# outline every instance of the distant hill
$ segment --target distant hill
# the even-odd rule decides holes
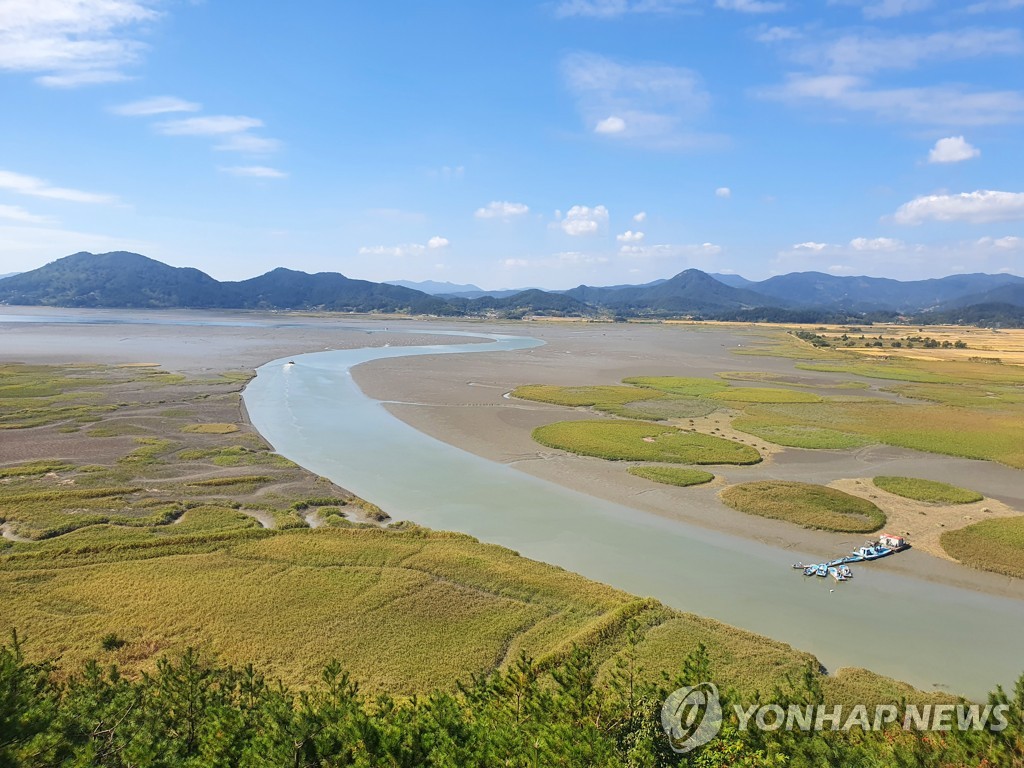
[[[85,252],[80,252],[55,261],[40,268],[7,278],[0,285],[0,301],[12,304],[45,305],[70,307],[129,308],[215,307],[223,306],[221,283],[197,269],[172,267],[141,255],[127,252],[115,252],[97,255]]]
[[[470,293],[481,295],[487,294],[484,290],[473,284],[457,284],[449,282],[423,281],[419,282],[400,280],[385,281],[385,284],[403,287],[420,291],[432,295],[458,295]]]
[[[245,281],[224,283],[225,296],[230,306],[251,309],[293,308],[315,308],[333,311],[371,312],[375,311],[406,312],[417,314],[458,314],[458,309],[449,302],[435,298],[419,291],[395,285],[350,279],[339,273],[319,273],[313,274],[282,268],[277,268],[265,274]]]
[[[725,285],[702,271],[691,269],[680,273],[667,280],[638,286],[619,286],[603,288],[582,286],[565,292],[567,296],[622,312],[673,314],[712,313],[724,310],[732,310],[761,306],[772,303],[765,297],[753,292]]]
[[[710,276],[719,281],[731,287],[745,289],[755,285],[756,283],[739,275],[735,274],[711,273]]]
[[[498,298],[487,296],[476,299],[469,302],[468,309],[476,311],[499,310],[510,316],[541,313],[556,313],[568,315],[593,315],[593,307],[566,295],[548,292],[537,289],[528,289],[508,297]]]
[[[750,284],[748,288],[773,299],[804,307],[823,307],[863,312],[883,310],[903,312],[914,312],[936,307],[960,297],[982,293],[1015,282],[1024,284],[1024,279],[1011,275],[970,274],[915,281],[900,281],[886,278],[839,276],[816,272],[786,274]]]
[[[243,281],[221,282],[196,269],[174,267],[135,253],[121,252],[98,254],[82,252],[56,260],[36,270],[5,277],[0,282],[0,304],[117,308],[220,308],[266,310],[276,309],[400,313],[451,316],[496,316],[516,318],[533,314],[588,317],[673,316],[772,322],[875,322],[910,317],[916,322],[973,322],[989,325],[1019,324],[1024,316],[1024,278],[1012,275],[972,274],[906,282],[882,278],[837,276],[814,272],[793,273],[755,282],[733,275],[713,276],[695,269],[641,285],[581,286],[565,291],[524,290],[432,295],[406,285],[358,280],[333,272],[311,274],[282,267]],[[425,287],[435,290],[476,286],[428,282]]]
[[[2,279],[15,276],[21,273],[19,273],[15,272],[11,273],[0,274],[0,279]]]
[[[958,298],[945,304],[940,310],[977,305],[986,305],[1001,304],[1024,308],[1024,279],[1020,281],[1006,284],[980,294],[975,294]]]
[[[347,311],[384,311],[449,314],[458,314],[461,310],[447,302],[407,288],[351,279],[336,273],[308,274],[282,268],[246,281],[222,283],[196,269],[172,267],[139,254],[120,252],[97,254],[82,252],[57,260],[38,269],[8,278],[0,286],[0,303],[78,307],[127,308],[238,308],[265,309],[325,309]]]

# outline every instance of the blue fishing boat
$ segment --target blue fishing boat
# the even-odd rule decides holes
[[[826,577],[828,574],[828,566],[826,563],[822,563],[817,566],[815,572],[817,576],[822,577]]]

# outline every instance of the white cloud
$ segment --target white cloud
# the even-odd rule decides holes
[[[524,215],[529,212],[529,208],[526,204],[504,201],[493,201],[486,206],[478,209],[474,213],[475,218],[486,219],[501,219],[508,220],[512,218]]]
[[[943,221],[960,221],[972,223],[985,223],[1003,221],[1024,220],[1024,193],[987,190],[979,190],[968,193],[931,195],[919,197],[901,206],[892,217],[899,224],[916,225],[928,220]]]
[[[642,241],[645,236],[644,232],[627,230],[627,231],[616,236],[617,241],[623,243],[636,243]]]
[[[821,251],[829,247],[829,244],[820,242],[810,241],[796,244],[792,246],[792,250],[807,250],[817,252]]]
[[[873,19],[893,18],[918,12],[929,8],[932,4],[932,0],[829,0],[829,5],[838,5],[859,6],[864,18]]]
[[[975,3],[967,7],[967,12],[972,13],[979,13],[1009,11],[1024,7],[1024,0],[985,0],[982,2]]]
[[[720,9],[731,10],[753,14],[778,12],[785,9],[785,3],[781,2],[771,2],[764,0],[715,0],[715,6]]]
[[[125,80],[123,68],[137,61],[145,47],[136,38],[148,22],[154,21],[160,16],[150,0],[4,0],[0,5],[0,70],[41,74],[39,82],[50,87],[67,87]]]
[[[966,91],[961,85],[873,89],[868,81],[860,77],[849,75],[791,75],[783,85],[761,90],[760,95],[764,98],[796,104],[817,101],[857,112],[868,112],[886,120],[944,126],[959,125],[979,126],[1015,122],[1024,117],[1024,94],[1016,91]]]
[[[760,42],[769,44],[779,42],[796,40],[803,38],[803,33],[799,30],[792,27],[773,26],[771,27],[763,28],[755,34],[755,39]]]
[[[606,256],[576,251],[568,251],[554,254],[554,258],[559,264],[578,265],[587,265],[606,264],[611,260]]]
[[[156,130],[165,135],[215,136],[238,133],[263,126],[263,122],[259,119],[245,116],[206,116],[161,122],[156,124]]]
[[[286,178],[288,174],[280,170],[271,167],[254,165],[255,166],[238,166],[220,167],[220,170],[231,175],[242,177],[272,179]]]
[[[979,156],[981,152],[965,140],[963,136],[958,136],[939,139],[931,150],[928,159],[930,163],[954,163],[964,161]]]
[[[928,34],[896,34],[873,31],[847,34],[832,40],[798,45],[791,56],[795,61],[834,73],[861,74],[876,72],[888,69],[912,69],[932,60],[944,63],[956,60],[992,56],[1017,56],[1024,50],[1024,41],[1017,29],[987,29],[966,28],[951,32],[939,32]]]
[[[931,0],[873,0],[863,4],[863,13],[866,18],[870,19],[891,18],[918,12],[926,9],[932,5]]]
[[[977,239],[976,244],[983,247],[991,247],[1004,250],[1015,250],[1024,248],[1024,238],[1015,236],[1006,236],[1001,238],[984,237]]]
[[[162,114],[182,112],[195,112],[201,110],[201,105],[197,103],[170,96],[160,96],[120,105],[111,109],[113,113],[125,116],[152,116]]]
[[[215,151],[232,151],[253,154],[267,154],[275,152],[280,148],[281,142],[275,139],[255,136],[244,132],[230,135],[222,142],[214,146]]]
[[[643,211],[640,211],[632,217],[634,222],[639,223],[643,223],[647,217],[647,213]]]
[[[722,253],[723,248],[717,244],[707,242],[699,244],[661,244],[644,246],[636,245],[622,245],[619,251],[621,255],[639,259],[665,259],[672,258],[703,259],[717,256]]]
[[[728,187],[720,187],[715,190],[715,195],[720,198],[725,198],[727,199],[731,197],[731,189]]]
[[[381,245],[360,247],[358,251],[359,255],[397,258],[408,257],[417,257],[446,248],[450,243],[449,239],[439,236],[435,236],[430,238],[426,244],[416,243],[406,243],[394,246],[387,246]]]
[[[615,134],[622,133],[626,128],[626,123],[622,118],[615,116],[611,116],[599,121],[594,128],[594,132],[600,134]]]
[[[592,208],[587,206],[574,205],[566,213],[560,224],[564,232],[572,236],[590,235],[598,232],[608,221],[608,211],[605,206],[599,205]]]
[[[850,241],[850,247],[855,251],[891,251],[903,249],[905,245],[901,240],[882,237],[868,239],[870,238],[859,237]]]
[[[564,57],[561,70],[567,86],[574,96],[587,129],[602,125],[602,135],[659,149],[681,149],[712,143],[716,138],[695,133],[692,126],[708,109],[709,97],[696,73],[687,69],[657,64],[631,64],[588,53],[575,53]]]
[[[73,202],[92,203],[116,203],[116,198],[110,195],[87,192],[73,189],[52,186],[47,181],[33,177],[8,171],[0,170],[0,189],[7,189],[22,194],[32,196]]]
[[[0,219],[30,224],[42,224],[53,223],[50,218],[33,214],[18,206],[0,204]]]
[[[509,268],[516,268],[525,267],[529,266],[529,261],[525,259],[517,258],[510,258],[506,259],[502,262],[504,267]]]
[[[670,13],[690,5],[693,0],[562,0],[555,8],[555,15],[559,17],[585,17],[605,19],[615,18],[628,14],[655,13]]]

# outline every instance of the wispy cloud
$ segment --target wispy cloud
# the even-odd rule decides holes
[[[261,137],[243,132],[229,135],[213,148],[219,151],[231,151],[252,154],[268,154],[278,151],[282,143],[276,139]]]
[[[29,224],[47,224],[52,223],[52,219],[48,217],[33,214],[18,206],[0,204],[0,219]]]
[[[577,53],[566,56],[562,63],[563,75],[567,86],[574,96],[587,130],[612,140],[631,142],[662,149],[689,148],[706,145],[717,139],[696,132],[694,125],[708,110],[710,98],[697,74],[687,69],[659,64],[637,64],[622,62],[591,53]]]
[[[286,178],[288,174],[280,170],[271,167],[254,165],[255,166],[235,166],[219,167],[221,171],[235,176],[252,178],[273,179],[277,179]]]
[[[513,218],[525,215],[529,212],[529,207],[522,203],[503,201],[493,201],[486,206],[479,208],[475,211],[474,216],[480,219],[496,219],[509,220]]]
[[[738,11],[739,12],[752,14],[773,13],[784,10],[786,6],[784,2],[777,2],[765,0],[715,0],[715,6],[721,9]]]
[[[160,17],[151,0],[4,0],[0,5],[0,70],[38,74],[37,81],[49,87],[69,87],[119,81],[127,78],[124,69],[139,60],[144,46],[138,39],[146,25]]]
[[[253,128],[263,127],[263,121],[256,118],[244,116],[231,116],[219,115],[217,116],[204,116],[167,121],[157,123],[155,127],[158,132],[167,135],[217,136],[240,133]]]
[[[932,6],[932,0],[830,0],[830,4],[859,6],[864,17],[868,19],[880,19],[893,18],[923,11]]]
[[[630,14],[665,14],[678,11],[692,5],[693,0],[563,0],[555,6],[555,15],[559,17],[584,17],[604,19],[611,19]]]
[[[188,112],[195,112],[201,109],[200,104],[171,96],[159,96],[128,103],[117,106],[111,109],[113,113],[124,116],[152,116],[171,113]]]
[[[896,34],[874,31],[845,34],[829,40],[801,43],[793,47],[791,58],[798,63],[834,73],[865,74],[891,69],[914,69],[930,61],[947,62],[974,58],[998,56],[1016,56],[1024,52],[1024,42],[1018,29],[976,29],[968,28],[950,32],[939,32],[927,34]]]
[[[117,202],[116,197],[106,194],[87,192],[70,188],[59,187],[51,185],[48,181],[34,177],[9,171],[0,170],[0,189],[6,189],[21,194],[36,197],[74,202],[100,204]]]
[[[440,236],[434,236],[429,239],[426,244],[416,243],[409,243],[393,246],[378,245],[361,247],[358,252],[360,255],[399,258],[421,256],[447,248],[450,244],[450,239]]]
[[[795,104],[817,102],[856,112],[866,112],[884,120],[942,126],[980,126],[1016,122],[1024,118],[1024,93],[1016,91],[972,91],[961,85],[945,85],[893,88],[875,88],[865,78],[849,75],[791,75],[783,85],[762,89],[759,94],[763,98]]]
[[[928,221],[983,223],[1024,220],[1024,193],[987,190],[978,190],[973,192],[954,194],[939,194],[919,197],[902,205],[893,216],[893,220],[900,224],[915,225]]]

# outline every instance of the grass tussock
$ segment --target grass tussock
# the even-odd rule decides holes
[[[877,476],[872,480],[875,486],[890,493],[906,498],[922,502],[948,504],[966,504],[983,500],[984,496],[976,491],[962,488],[945,483],[915,478],[892,476]]]
[[[968,566],[1024,579],[1024,517],[1018,516],[980,522],[960,529],[943,533],[940,542],[947,554]]]
[[[684,487],[708,483],[714,479],[714,474],[701,470],[679,467],[667,467],[640,465],[631,467],[627,470],[630,474],[660,483]]]
[[[638,421],[597,420],[560,422],[536,428],[532,437],[542,445],[582,455],[593,456],[610,460],[645,461],[691,464],[754,464],[761,460],[760,454],[749,446],[719,437],[686,431],[649,422]]]
[[[885,514],[871,502],[825,486],[797,482],[779,481],[760,481],[733,486],[723,491],[720,496],[727,505],[742,512],[790,522],[809,528],[843,532],[869,533],[881,529],[886,521]]]

